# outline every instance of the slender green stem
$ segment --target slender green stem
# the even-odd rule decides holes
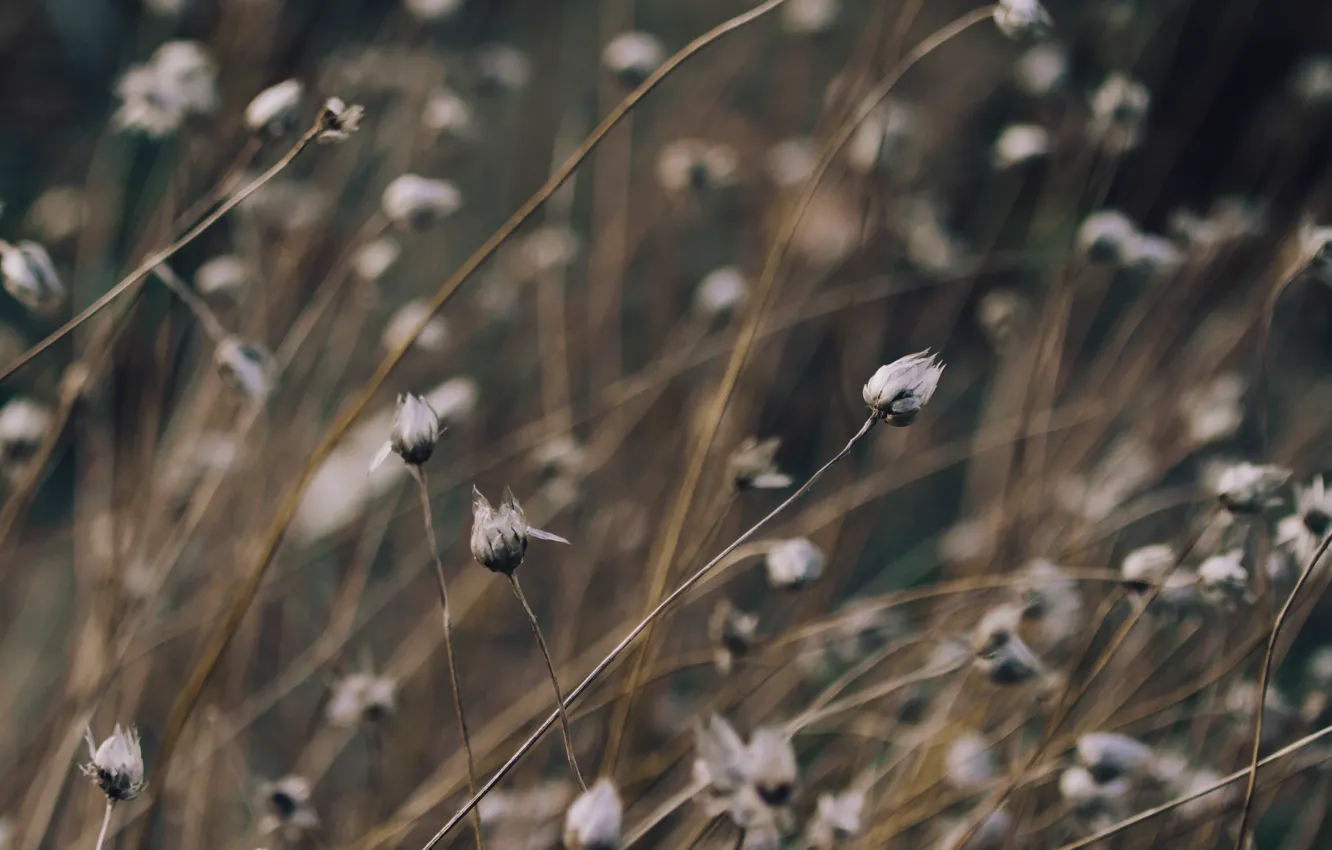
[[[448,669],[455,710],[466,756],[469,793],[474,796],[476,792],[476,771],[469,730],[466,720],[460,688],[452,636],[453,630],[443,567],[436,540],[433,524],[426,473],[419,465],[408,465],[413,477],[416,481],[428,546],[431,553],[440,596]],[[482,828],[479,812],[474,810],[472,814],[478,850],[483,847]]]
[[[557,709],[562,730],[565,747],[571,771],[582,790],[586,791],[587,787],[577,763],[562,693],[550,654],[535,615],[525,597],[515,573],[507,577],[515,594],[527,615],[534,635],[539,645],[547,667],[557,702]]]

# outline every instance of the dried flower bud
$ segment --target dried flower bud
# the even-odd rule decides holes
[[[1244,600],[1248,591],[1248,573],[1243,564],[1244,550],[1237,549],[1209,557],[1202,562],[1197,571],[1199,589],[1204,599],[1213,604],[1226,609],[1231,609],[1240,601]]]
[[[218,345],[215,352],[215,361],[228,381],[254,403],[263,403],[269,398],[276,387],[278,375],[278,366],[271,353],[259,344],[243,340],[233,335],[225,338]]]
[[[447,181],[430,179],[414,174],[404,174],[393,180],[385,189],[382,196],[382,210],[391,221],[420,230],[458,211],[462,205],[462,197],[455,185]]]
[[[46,405],[24,396],[13,396],[0,407],[0,464],[26,460],[38,447],[49,431],[52,421],[52,413]]]
[[[1069,65],[1066,49],[1059,45],[1047,42],[1038,44],[1028,49],[1014,64],[1014,77],[1019,88],[1029,96],[1042,98],[1047,96],[1065,81]]]
[[[66,293],[48,253],[40,243],[25,240],[13,245],[0,241],[0,270],[6,291],[31,311],[40,315],[49,315],[59,309],[64,302]]]
[[[296,841],[319,826],[319,817],[310,804],[311,788],[309,781],[298,775],[288,775],[274,782],[265,783],[260,789],[268,812],[259,822],[259,832],[263,834],[278,833],[286,840]]]
[[[724,266],[712,270],[701,279],[694,295],[694,309],[703,317],[714,318],[731,312],[743,303],[748,294],[748,284],[743,272],[737,266]]]
[[[304,93],[304,86],[299,80],[289,79],[263,90],[252,99],[245,110],[244,117],[246,125],[251,132],[277,138],[285,135],[295,130]]]
[[[698,191],[729,183],[739,165],[739,157],[735,150],[729,146],[691,138],[673,140],[663,146],[658,155],[656,163],[656,171],[659,184],[668,192],[677,193],[691,188]]]
[[[359,125],[364,115],[364,108],[359,105],[348,105],[338,97],[332,97],[325,102],[320,120],[322,128],[317,137],[319,143],[339,143],[347,140],[353,132],[359,129]]]
[[[1295,514],[1279,520],[1276,537],[1276,544],[1285,548],[1303,565],[1312,560],[1324,538],[1332,531],[1332,492],[1326,488],[1324,480],[1321,476],[1312,480],[1308,487],[1295,485]]]
[[[474,55],[477,69],[479,87],[483,92],[517,91],[527,86],[531,76],[531,67],[529,59],[519,48],[504,43],[492,43],[478,48]]]
[[[565,819],[563,843],[566,850],[617,850],[620,846],[623,815],[623,806],[612,778],[602,777],[577,798],[569,808]]]
[[[714,796],[723,796],[731,794],[745,781],[746,747],[741,737],[723,717],[714,714],[709,717],[706,725],[696,720],[694,724],[695,742],[695,759],[693,765],[693,774],[696,781],[705,786]]]
[[[391,451],[398,454],[409,466],[421,466],[431,457],[441,432],[439,417],[422,397],[408,393],[399,396],[390,440],[377,453],[369,466],[372,471],[383,462]]]
[[[467,138],[473,135],[474,121],[472,109],[462,97],[451,89],[444,88],[433,93],[426,102],[422,114],[422,127],[433,133],[447,134],[459,138]]]
[[[1089,263],[1100,266],[1123,267],[1132,263],[1137,255],[1137,249],[1141,234],[1136,224],[1122,213],[1116,210],[1102,210],[1088,216],[1078,230],[1076,242],[1079,251]]]
[[[1014,605],[1005,604],[989,609],[978,624],[973,635],[973,644],[976,666],[986,673],[992,683],[1000,685],[1020,684],[1044,676],[1044,666],[1039,658],[1020,636],[1018,632],[1022,617],[1022,609]]]
[[[411,332],[424,321],[424,325],[412,344],[422,350],[436,353],[442,350],[448,339],[448,326],[442,317],[437,315],[428,317],[429,305],[425,299],[410,299],[392,314],[381,336],[381,346],[388,351],[394,351],[404,343]]]
[[[1096,811],[1108,805],[1112,805],[1126,797],[1131,790],[1131,782],[1126,776],[1104,783],[1099,783],[1088,769],[1078,764],[1066,769],[1060,776],[1059,789],[1063,798],[1083,812]]]
[[[251,280],[251,274],[244,261],[236,255],[228,254],[212,258],[202,264],[195,273],[194,280],[196,290],[205,295],[235,295],[243,291]]]
[[[365,672],[353,672],[336,680],[333,684],[331,695],[325,710],[325,717],[332,726],[348,728],[363,722],[376,723],[396,713],[396,694],[399,683],[393,678]]]
[[[1163,583],[1175,568],[1178,562],[1178,557],[1173,547],[1168,544],[1154,544],[1135,549],[1125,556],[1121,565],[1121,571],[1125,585],[1137,591],[1146,591],[1150,586]]]
[[[780,472],[776,464],[775,456],[780,446],[780,438],[774,437],[760,441],[753,436],[745,438],[732,454],[729,460],[729,468],[733,482],[738,490],[761,489],[778,489],[788,487],[793,483],[791,477]]]
[[[780,730],[772,728],[759,728],[754,731],[746,748],[744,768],[746,777],[753,785],[764,802],[771,806],[780,806],[788,802],[794,790],[798,775],[796,756],[789,737]]]
[[[708,625],[709,638],[713,642],[717,666],[723,675],[729,673],[734,658],[741,657],[748,653],[754,642],[759,620],[757,615],[739,610],[729,600],[722,598],[715,606],[709,618]]]
[[[146,784],[144,778],[144,765],[138,732],[132,727],[125,731],[118,723],[110,736],[97,746],[90,728],[85,729],[85,739],[88,746],[90,761],[82,767],[82,772],[96,782],[111,803],[132,800],[139,796]]]
[[[530,537],[568,544],[569,540],[529,526],[523,511],[510,489],[505,487],[499,509],[495,510],[474,485],[473,492],[473,523],[470,543],[473,556],[480,564],[493,571],[511,575],[522,563]]]
[[[840,13],[840,0],[789,0],[780,8],[780,21],[783,29],[790,33],[798,35],[814,35],[828,31],[833,27]]]
[[[1037,0],[1000,0],[998,7],[994,13],[994,20],[1001,33],[1010,38],[1016,39],[1027,36],[1044,36],[1053,24],[1052,18]]]
[[[851,789],[838,794],[823,793],[819,796],[816,811],[807,831],[810,844],[817,850],[825,850],[841,843],[848,842],[861,832],[865,797],[864,790]]]
[[[1046,155],[1050,149],[1049,133],[1045,128],[1031,124],[1010,124],[1001,133],[993,147],[993,161],[996,168],[1003,170]]]
[[[905,357],[879,368],[863,388],[863,399],[878,417],[892,425],[900,427],[910,425],[934,393],[945,366],[928,349]]]
[[[1257,514],[1277,503],[1276,493],[1292,475],[1289,469],[1273,465],[1259,465],[1243,462],[1223,468],[1216,480],[1215,489],[1222,505],[1234,514]]]
[[[352,259],[352,266],[356,274],[362,281],[377,282],[397,260],[401,253],[401,249],[397,242],[388,237],[381,237],[363,245],[357,249]]]
[[[823,572],[825,559],[821,550],[805,537],[777,541],[771,544],[766,555],[766,569],[769,582],[773,587],[781,589],[798,589],[818,579]]]
[[[944,776],[953,787],[964,792],[976,790],[983,787],[998,775],[998,767],[992,745],[978,732],[968,729],[952,741],[944,755]]]
[[[1147,118],[1151,100],[1150,92],[1141,82],[1132,79],[1120,72],[1112,72],[1091,98],[1092,121],[1091,132],[1108,146],[1120,150],[1127,150],[1136,146],[1141,138],[1143,125]]]
[[[607,70],[614,74],[626,85],[637,86],[647,79],[666,59],[666,49],[660,39],[650,33],[639,31],[631,31],[618,34],[606,44],[602,54],[602,61]]]
[[[1126,776],[1133,777],[1144,775],[1154,763],[1155,753],[1151,747],[1129,736],[1107,732],[1093,732],[1081,736],[1076,743],[1077,756],[1097,783],[1104,784]]]

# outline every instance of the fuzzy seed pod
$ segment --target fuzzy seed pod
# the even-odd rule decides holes
[[[278,366],[272,354],[264,347],[256,343],[243,340],[233,335],[221,340],[215,351],[215,360],[219,368],[232,385],[254,403],[261,404],[269,398],[276,387],[278,375]]]
[[[807,830],[810,845],[821,850],[848,842],[861,832],[865,792],[857,789],[850,789],[838,794],[823,793],[818,797],[816,812]]]
[[[394,714],[396,709],[397,680],[387,676],[379,676],[364,672],[354,672],[338,679],[333,683],[332,692],[325,710],[325,717],[334,727],[351,728],[362,722],[376,723]]]
[[[899,359],[878,369],[863,388],[863,399],[878,417],[892,425],[900,427],[910,425],[936,390],[945,365],[937,360],[937,356],[926,350]]]
[[[732,479],[737,489],[742,491],[752,489],[778,489],[790,486],[792,482],[791,477],[780,472],[777,466],[775,458],[780,445],[780,438],[774,437],[760,441],[753,436],[745,438],[732,454],[728,462]]]
[[[806,538],[794,538],[775,542],[771,545],[766,556],[766,569],[769,582],[774,588],[797,590],[818,579],[823,571],[825,558],[821,550]]]
[[[264,90],[254,97],[247,106],[244,115],[246,125],[251,132],[276,138],[286,135],[296,128],[305,87],[299,80],[289,79]]]
[[[320,820],[310,803],[312,789],[308,780],[298,775],[288,775],[274,782],[265,782],[261,788],[262,797],[268,812],[259,822],[259,832],[264,834],[277,833],[286,841],[298,842],[305,834],[319,828]]]
[[[759,728],[753,732],[746,748],[745,765],[745,774],[765,803],[771,806],[783,805],[790,800],[798,777],[798,769],[795,753],[789,737],[776,728]]]
[[[58,310],[65,300],[66,292],[46,249],[39,243],[25,240],[13,245],[0,241],[0,271],[6,291],[31,311],[39,315],[46,316]]]
[[[714,653],[718,667],[723,674],[728,674],[735,658],[744,656],[753,645],[759,620],[756,615],[739,610],[728,599],[721,599],[714,608],[708,622],[709,637],[714,645]]]
[[[1215,489],[1222,505],[1234,514],[1256,515],[1275,503],[1275,494],[1292,475],[1289,469],[1273,465],[1259,465],[1248,463],[1238,463],[1222,470],[1216,480]]]
[[[568,544],[569,540],[529,526],[523,511],[510,489],[505,487],[499,509],[495,510],[474,485],[473,492],[473,524],[470,541],[472,554],[479,564],[495,572],[511,575],[522,564],[530,537]]]
[[[994,19],[997,27],[1006,37],[1014,39],[1031,36],[1039,37],[1045,35],[1053,24],[1052,18],[1037,0],[1000,0],[998,7],[994,13]]]
[[[404,174],[394,179],[384,190],[381,201],[382,211],[393,222],[420,230],[458,211],[462,205],[462,194],[451,182],[426,178],[415,174]]]
[[[1152,766],[1155,754],[1151,747],[1129,736],[1107,732],[1093,732],[1081,736],[1076,743],[1076,749],[1079,760],[1089,771],[1097,783],[1107,783],[1124,776],[1141,776]]]
[[[90,728],[85,729],[85,739],[89,748],[90,761],[81,767],[83,774],[93,779],[111,802],[129,801],[137,798],[146,785],[144,778],[144,765],[138,732],[133,728],[124,729],[117,723],[111,736],[104,740],[100,745],[96,745]]]
[[[348,105],[338,97],[332,97],[325,102],[321,116],[322,128],[316,139],[321,143],[339,143],[345,141],[359,128],[359,124],[364,115],[364,108],[359,105]]]
[[[603,777],[577,798],[569,808],[565,820],[563,842],[566,850],[617,850],[620,846],[623,812],[623,806],[613,780]]]
[[[606,44],[602,54],[603,65],[626,85],[637,86],[645,80],[666,60],[666,50],[660,39],[649,33],[638,31],[631,31],[618,34]]]
[[[1204,560],[1197,570],[1199,591],[1205,600],[1224,609],[1233,609],[1237,603],[1245,599],[1248,592],[1248,573],[1243,564],[1244,552],[1240,548],[1212,556]]]
[[[1146,591],[1151,585],[1163,583],[1174,569],[1178,561],[1178,557],[1173,547],[1167,544],[1155,544],[1134,549],[1125,556],[1121,565],[1121,571],[1125,585],[1137,591]]]

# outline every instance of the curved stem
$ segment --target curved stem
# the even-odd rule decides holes
[[[114,807],[114,801],[108,799],[101,827],[94,850],[102,850],[103,845],[108,831],[109,825]]]
[[[466,755],[469,794],[476,794],[476,773],[473,752],[460,689],[455,651],[453,645],[452,625],[443,566],[437,545],[430,505],[428,485],[425,471],[420,466],[408,464],[408,468],[416,482],[426,535],[434,566],[440,596],[448,669],[455,710]],[[473,820],[478,850],[483,847],[482,828],[479,812],[474,812]]]

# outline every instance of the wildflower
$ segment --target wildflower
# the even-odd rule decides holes
[[[993,147],[993,161],[996,168],[1003,170],[1046,155],[1050,149],[1049,133],[1038,125],[1014,123],[1007,126],[1001,133]]]
[[[1141,141],[1142,127],[1146,120],[1151,100],[1150,93],[1144,84],[1120,72],[1112,72],[1091,98],[1091,132],[1109,147],[1123,151],[1135,147]]]
[[[1078,231],[1076,239],[1077,248],[1088,262],[1098,266],[1121,267],[1129,265],[1136,259],[1141,234],[1136,224],[1122,213],[1116,210],[1101,210],[1085,219]]]
[[[748,295],[748,286],[744,273],[737,266],[723,266],[712,270],[701,280],[694,294],[694,309],[701,315],[710,319],[730,313],[742,304]]]
[[[1199,589],[1205,600],[1224,608],[1233,608],[1235,603],[1243,599],[1247,592],[1248,572],[1243,566],[1243,550],[1236,549],[1222,554],[1211,556],[1204,560],[1197,570]]]
[[[262,403],[270,397],[276,386],[278,367],[271,353],[263,346],[232,335],[225,338],[218,344],[215,353],[215,361],[225,377],[241,392],[254,403]]]
[[[769,582],[773,587],[781,589],[799,589],[819,578],[823,572],[825,559],[821,550],[805,537],[777,541],[769,545],[766,557],[766,571]]]
[[[194,280],[196,290],[205,295],[227,294],[233,295],[244,290],[251,278],[250,270],[241,258],[231,253],[212,258],[202,264],[195,273]]]
[[[0,463],[7,463],[27,458],[39,446],[51,427],[52,413],[48,407],[32,399],[22,396],[13,396],[0,407]]]
[[[898,427],[910,425],[934,394],[945,366],[927,349],[899,359],[878,369],[863,388],[863,399],[878,418]]]
[[[368,672],[352,672],[338,679],[333,683],[331,695],[326,707],[325,716],[330,724],[337,727],[352,727],[361,722],[375,723],[394,714],[396,710],[397,679],[387,676],[378,676]]]
[[[981,734],[973,730],[968,730],[959,735],[949,746],[944,757],[944,775],[949,783],[959,790],[965,792],[979,789],[997,776],[998,768],[991,745]]]
[[[474,55],[478,76],[479,87],[484,91],[519,91],[528,84],[531,74],[530,63],[527,56],[519,49],[511,45],[499,43],[493,43],[479,48]]]
[[[1023,582],[1018,586],[1022,596],[1022,616],[1024,620],[1038,622],[1041,636],[1047,645],[1058,645],[1075,636],[1082,627],[1082,600],[1075,583],[1067,578],[1061,568],[1048,560],[1038,559],[1026,565],[1022,571]]]
[[[31,311],[40,315],[49,315],[59,309],[64,302],[66,293],[47,251],[40,243],[25,240],[13,245],[0,240],[0,270],[6,291]]]
[[[1007,37],[1015,39],[1030,35],[1043,36],[1053,24],[1052,18],[1037,0],[1000,0],[998,7],[994,13],[994,19],[999,31]]]
[[[320,120],[322,128],[316,139],[321,143],[339,143],[347,140],[351,134],[358,130],[360,122],[364,115],[364,108],[359,105],[349,105],[337,97],[332,97],[325,101]]]
[[[758,616],[738,609],[729,600],[722,598],[715,606],[708,620],[708,635],[714,646],[714,655],[718,669],[724,675],[729,673],[735,658],[744,656],[753,645],[759,621]]]
[[[1277,526],[1276,544],[1287,548],[1302,565],[1308,564],[1325,538],[1332,529],[1332,496],[1325,488],[1324,480],[1321,476],[1313,479],[1307,487],[1295,486],[1295,514],[1283,518]]]
[[[463,98],[451,89],[443,88],[431,94],[425,104],[422,115],[422,126],[430,132],[449,134],[456,137],[468,137],[474,128],[474,120],[471,108]]]
[[[1184,263],[1184,254],[1170,239],[1150,233],[1142,233],[1139,238],[1135,247],[1132,266],[1137,273],[1145,277],[1168,275],[1178,270]]]
[[[760,441],[755,437],[751,436],[742,441],[732,454],[728,463],[732,481],[738,490],[761,489],[778,489],[788,487],[793,483],[791,477],[781,472],[776,463],[776,455],[781,443],[780,437],[773,437]]]
[[[739,166],[739,155],[730,146],[692,138],[676,139],[664,145],[658,153],[656,164],[657,179],[662,188],[671,193],[679,193],[691,188],[698,191],[725,185],[730,182]]]
[[[357,276],[364,282],[377,282],[397,260],[401,252],[400,245],[390,237],[381,237],[359,247],[352,258],[352,267]]]
[[[568,544],[568,540],[548,532],[530,527],[521,507],[509,488],[505,487],[499,509],[495,510],[474,485],[473,492],[473,524],[470,543],[473,556],[480,564],[493,571],[511,576],[522,563],[530,538],[534,538]]]
[[[1092,813],[1108,808],[1113,808],[1123,801],[1130,793],[1132,786],[1130,779],[1125,776],[1099,783],[1089,769],[1080,765],[1074,765],[1064,770],[1060,775],[1059,788],[1062,797],[1083,813]]]
[[[620,845],[623,814],[623,805],[612,779],[604,776],[577,798],[569,808],[565,819],[563,843],[566,850],[616,850]]]
[[[784,805],[791,798],[798,776],[798,770],[795,753],[789,737],[779,730],[767,727],[756,729],[752,734],[746,748],[744,767],[746,777],[753,785],[764,802],[772,806]]]
[[[424,321],[424,325],[412,344],[423,350],[436,353],[442,350],[448,338],[448,327],[443,318],[439,316],[428,316],[429,306],[425,299],[410,299],[392,314],[381,336],[381,346],[388,351],[395,351],[404,343],[411,332]]]
[[[1262,207],[1245,198],[1238,196],[1225,196],[1214,202],[1205,217],[1187,209],[1180,209],[1170,213],[1168,229],[1192,250],[1202,251],[1213,250],[1232,242],[1258,234],[1263,230],[1265,213]]]
[[[216,65],[203,46],[194,41],[170,41],[160,46],[147,63],[133,66],[124,73],[116,84],[116,93],[122,102],[111,120],[117,129],[134,131],[155,138],[162,138],[176,131],[190,114],[209,114],[217,107]]]
[[[137,798],[146,785],[144,778],[144,765],[138,732],[132,727],[125,731],[118,723],[114,728],[112,734],[98,746],[95,742],[90,728],[85,729],[85,739],[88,746],[90,761],[81,768],[85,776],[92,778],[111,802],[129,801]]]
[[[666,59],[666,49],[660,39],[650,33],[639,31],[631,31],[618,34],[606,44],[602,54],[603,65],[627,85],[637,86],[649,77]]]
[[[826,32],[833,27],[840,13],[840,0],[788,0],[780,10],[780,22],[783,29],[790,33],[800,35],[811,35]]]
[[[695,720],[694,726],[695,748],[696,753],[693,765],[693,775],[696,782],[704,786],[712,796],[719,798],[729,795],[738,789],[745,780],[746,772],[746,749],[743,739],[723,717],[713,714],[705,725]]]
[[[1125,776],[1133,777],[1145,774],[1155,761],[1155,753],[1151,747],[1129,736],[1107,732],[1094,732],[1080,736],[1076,743],[1076,751],[1079,760],[1088,770],[1097,783],[1104,784]]]
[[[430,22],[444,20],[452,17],[462,10],[465,0],[404,0],[404,5],[409,13],[419,21]]]
[[[371,462],[370,469],[374,470],[386,459],[390,451],[398,454],[407,465],[420,466],[430,459],[442,430],[438,416],[426,401],[419,396],[409,393],[399,396],[390,440],[386,442]]]
[[[1068,65],[1067,51],[1061,46],[1047,41],[1029,48],[1014,64],[1014,75],[1018,88],[1029,96],[1042,98],[1047,96],[1066,80]]]
[[[320,823],[319,817],[310,804],[311,789],[309,781],[298,775],[289,775],[274,782],[263,783],[261,791],[268,812],[259,822],[259,832],[263,834],[277,833],[286,840],[296,841],[306,834],[318,828]]]
[[[458,189],[449,181],[429,179],[415,174],[404,174],[393,180],[384,190],[381,201],[382,210],[391,221],[417,229],[424,229],[438,220],[448,217],[462,207],[462,196]]]
[[[272,137],[280,137],[295,130],[304,93],[304,86],[299,80],[289,79],[264,90],[254,97],[247,106],[244,115],[246,125],[251,132]]]
[[[769,178],[778,188],[787,189],[800,185],[813,173],[818,161],[818,153],[808,139],[798,137],[780,141],[769,148],[764,158],[764,167]],[[789,8],[789,3],[783,9]]]
[[[442,425],[452,426],[466,421],[475,409],[479,392],[475,381],[467,377],[455,377],[442,383],[430,391],[425,398],[430,407],[437,413]]]
[[[1179,559],[1173,547],[1168,544],[1153,544],[1132,550],[1124,558],[1121,564],[1121,572],[1125,586],[1140,592],[1148,590],[1151,586],[1161,584],[1175,568]]]
[[[1036,654],[1019,635],[1018,630],[1021,618],[1021,610],[1016,606],[1005,604],[989,609],[978,624],[973,635],[973,646],[976,666],[986,673],[992,683],[1000,685],[1018,684],[1042,677],[1044,673],[1044,666]]]
[[[818,797],[816,812],[809,825],[807,832],[810,844],[821,850],[852,839],[861,832],[865,795],[864,790],[850,789],[838,794],[824,793]]]
[[[1258,465],[1246,462],[1241,462],[1223,468],[1217,477],[1214,488],[1222,505],[1235,514],[1257,514],[1277,503],[1276,493],[1291,476],[1291,470],[1274,465]]]
[[[1332,56],[1326,55],[1307,56],[1299,62],[1292,74],[1291,85],[1302,100],[1311,105],[1321,105],[1332,102]]]
[[[1193,448],[1206,446],[1231,437],[1238,431],[1243,422],[1244,416],[1241,400],[1245,390],[1245,380],[1235,373],[1226,373],[1218,376],[1205,385],[1193,388],[1181,394],[1179,401],[1179,410],[1184,419],[1187,439]]]

